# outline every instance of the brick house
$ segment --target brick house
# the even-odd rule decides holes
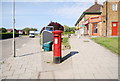
[[[89,8],[83,12],[83,13],[77,21],[75,25],[76,27],[80,27],[82,25],[83,26],[84,24],[84,35],[95,36],[101,35],[101,31],[98,30],[101,30],[101,25],[102,27],[101,20],[102,20],[101,17],[102,12],[101,9],[102,5],[98,4],[96,0],[94,5],[93,5]],[[80,30],[79,28],[78,31]]]
[[[52,21],[46,26],[53,26],[54,28],[54,30],[59,30],[64,31],[64,27],[60,24],[57,22],[52,22]],[[43,27],[40,32],[40,35],[44,29],[45,31],[45,27]]]
[[[117,0],[113,2],[114,1],[107,0],[109,1],[105,1],[103,4],[102,11],[102,15],[101,13],[102,17],[102,28],[103,36],[118,36],[118,27],[120,27],[118,24],[118,19],[119,17],[120,18],[119,16],[118,18],[118,13],[120,14],[120,1],[117,1]]]
[[[10,32],[8,33],[13,32],[13,29],[7,29],[7,32]],[[17,32],[17,30],[15,28],[14,31]]]
[[[17,30],[17,32],[18,34],[23,35],[24,33],[24,31],[22,30]]]

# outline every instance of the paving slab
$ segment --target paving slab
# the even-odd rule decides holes
[[[103,47],[98,44],[97,44],[88,38],[87,37],[83,37],[79,38],[79,39],[74,36],[74,38],[73,36],[70,40],[70,43],[72,47],[71,46],[71,50],[76,50],[76,48],[79,52],[79,53],[75,55],[75,59],[73,56],[72,58],[72,62],[74,66],[74,67],[78,67],[78,68],[80,72],[82,80],[83,79],[87,79],[89,76],[89,79],[94,79],[92,78],[99,79],[118,79],[118,56],[107,49]],[[92,74],[90,75],[87,74]],[[113,77],[111,76],[114,75]],[[94,78],[93,76],[94,74]],[[88,42],[85,42],[86,41]]]

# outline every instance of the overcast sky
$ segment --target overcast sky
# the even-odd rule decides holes
[[[35,1],[29,0],[29,2],[26,0],[24,0],[24,2],[21,0],[22,1],[17,0],[15,4],[15,11],[16,25],[16,29],[22,29],[26,27],[30,27],[37,28],[40,30],[43,27],[49,24],[50,22],[51,21],[58,22],[63,25],[73,26],[71,27],[73,27],[75,23],[82,13],[84,11],[88,8],[94,4],[94,0],[89,0],[91,1],[87,2],[88,0],[86,2],[81,0],[82,1],[78,0],[80,1],[70,0],[72,1],[66,0],[67,1],[62,0],[58,1],[59,0],[54,1],[54,0],[51,2],[50,0],[48,1],[49,0],[44,0],[44,3],[43,0],[39,1],[41,0],[33,0]],[[0,24],[2,28],[3,27],[8,28],[12,28],[12,2],[9,1],[11,0],[6,0],[9,2],[5,2],[5,0],[4,1],[3,3],[2,1],[2,7],[1,5],[2,13],[2,24]],[[100,0],[99,3],[102,4],[103,2],[104,1]],[[60,2],[61,1],[63,2]]]

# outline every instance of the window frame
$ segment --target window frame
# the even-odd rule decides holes
[[[117,11],[118,9],[117,10],[118,6],[117,4],[112,4],[112,11]]]
[[[99,24],[95,23],[93,25],[93,33],[98,33],[98,25]]]

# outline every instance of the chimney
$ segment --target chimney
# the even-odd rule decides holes
[[[95,4],[98,4],[98,0],[95,0]]]

